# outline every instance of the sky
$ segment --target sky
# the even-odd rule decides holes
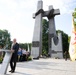
[[[0,0],[0,29],[4,30],[3,29],[9,30],[8,31],[11,35],[11,41],[14,38],[18,39],[17,40],[17,42],[22,43],[31,43],[32,41],[34,28],[35,24],[33,23],[35,23],[35,19],[32,18],[33,13],[35,13],[37,9],[37,2],[40,0]],[[43,8],[45,11],[48,10],[49,6],[52,5],[53,5],[54,10],[55,9],[59,9],[60,11],[60,15],[55,16],[55,22],[56,30],[58,30],[58,29],[63,31],[70,36],[71,36],[72,24],[72,14],[74,10],[76,7],[76,0],[42,0],[43,2]]]

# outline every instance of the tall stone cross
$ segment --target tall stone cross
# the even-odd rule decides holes
[[[33,36],[32,47],[31,54],[33,58],[39,58],[39,57],[42,52],[42,17],[43,9],[42,11],[43,7],[43,2],[40,0],[39,2],[38,0],[37,11],[33,16],[34,19],[35,17],[35,24]]]
[[[52,52],[52,46],[51,48],[52,43],[52,39],[53,37],[54,44],[57,45],[59,40],[56,34],[56,31],[54,18],[56,15],[60,15],[60,13],[59,9],[54,9],[53,6],[49,6],[49,11],[44,11],[43,16],[43,17],[47,17],[49,21],[49,36],[48,41],[49,49],[48,47],[49,51],[50,57]]]
[[[49,6],[49,11],[43,11],[43,1],[39,0],[41,1],[38,1],[37,11],[33,16],[34,19],[35,17],[35,24],[33,37],[32,46],[31,54],[33,57],[34,58],[39,58],[39,57],[42,53],[42,17],[47,17],[49,20],[49,53],[51,53],[51,39],[53,36],[54,40],[54,43],[57,44],[58,43],[58,39],[56,35],[56,31],[55,26],[54,17],[55,15],[59,15],[60,13],[59,9],[53,9],[53,6]]]
[[[56,34],[55,22],[54,18],[56,15],[60,15],[60,13],[59,9],[53,9],[53,6],[49,6],[49,11],[45,11],[43,15],[43,17],[47,17],[49,21],[49,35],[48,40],[49,38],[48,42],[49,48],[48,47],[49,51],[49,53],[51,57],[51,53],[52,49],[51,50],[52,39],[53,37],[54,44],[57,45],[58,44],[58,40],[59,40]]]

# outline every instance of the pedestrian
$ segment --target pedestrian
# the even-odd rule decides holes
[[[66,62],[67,60],[67,51],[65,51],[64,55],[65,57]]]
[[[19,48],[17,56],[18,55],[17,59],[18,57],[18,61],[22,61],[22,50],[23,49]]]
[[[19,49],[19,45],[16,41],[16,39],[13,39],[13,43],[11,48],[11,52],[13,52],[10,62],[10,65],[11,69],[12,70],[8,71],[12,73],[15,72],[16,65],[17,59],[17,54]]]
[[[24,61],[28,60],[26,58],[26,48],[25,50],[23,47],[22,52],[23,61]]]

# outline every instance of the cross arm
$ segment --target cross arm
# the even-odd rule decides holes
[[[33,18],[34,18],[41,13],[44,13],[44,10],[43,9],[39,9],[36,13],[33,14]]]
[[[44,11],[43,16],[44,17],[48,16],[46,17],[50,18],[51,18],[51,17],[56,15],[60,15],[60,10],[58,9],[54,9],[56,10],[52,9],[48,11]]]

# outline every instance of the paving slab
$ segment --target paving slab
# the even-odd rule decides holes
[[[7,72],[7,75],[76,75],[76,61],[74,62],[73,62],[69,60],[65,61],[64,59],[55,59],[47,58],[49,59],[45,59],[33,60],[28,62],[24,61],[26,62],[18,62],[17,65],[15,73],[9,73],[10,67],[9,65]]]

